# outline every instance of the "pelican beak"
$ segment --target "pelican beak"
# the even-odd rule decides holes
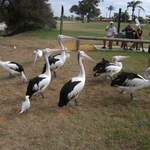
[[[117,62],[122,61],[125,59],[131,57],[129,56],[113,56],[112,59],[112,61],[119,61]]]
[[[121,61],[125,59],[131,57],[129,56],[120,56],[119,60],[121,60]]]
[[[63,35],[59,35],[58,38],[59,39],[63,42],[69,41],[72,40],[77,40],[77,38],[75,37]]]
[[[89,60],[94,62],[94,59],[89,56],[85,53],[84,52],[84,57],[88,59]]]
[[[63,43],[67,41],[73,40],[77,40],[77,38],[75,37],[62,35],[58,35],[58,42],[61,48],[64,49],[65,49],[65,48]]]
[[[61,49],[48,49],[47,47],[47,51],[50,52],[61,52],[65,50]]]
[[[34,61],[33,65],[35,65],[37,60],[38,55],[36,54],[38,53],[33,54],[36,55],[34,57]]]

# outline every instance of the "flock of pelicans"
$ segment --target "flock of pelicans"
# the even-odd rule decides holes
[[[41,74],[35,77],[28,82],[28,80],[24,72],[23,66],[15,62],[7,61],[0,61],[0,66],[1,66],[6,70],[9,72],[10,76],[19,75],[21,76],[22,81],[28,83],[27,90],[26,89],[25,99],[22,103],[20,114],[26,111],[30,108],[30,100],[33,95],[42,96],[40,97],[45,98],[44,94],[43,96],[43,91],[48,87],[51,81],[51,73],[53,72],[56,78],[56,73],[57,69],[62,68],[65,63],[66,59],[70,57],[70,51],[66,48],[63,46],[64,41],[73,40],[78,40],[74,37],[66,36],[62,35],[58,35],[58,42],[61,48],[62,49],[51,49],[47,48],[42,50],[35,50],[33,53],[35,57],[34,61],[34,65],[36,62],[38,57],[44,57],[45,63],[43,67],[43,70]],[[96,65],[93,69],[94,75],[95,77],[100,76],[104,76],[111,79],[111,86],[120,88],[123,93],[126,92],[130,93],[131,100],[137,100],[137,98],[133,96],[133,92],[137,90],[141,89],[145,87],[150,86],[150,68],[147,69],[144,74],[145,74],[145,78],[137,74],[129,72],[122,72],[121,71],[123,67],[122,62],[125,59],[129,57],[127,56],[113,56],[112,58],[112,62],[107,61],[103,57],[102,61],[97,64]],[[77,99],[84,87],[86,79],[86,76],[84,66],[82,61],[85,57],[86,58],[92,61],[94,60],[83,51],[78,51],[77,57],[78,63],[80,67],[80,71],[78,75],[72,78],[66,83],[64,85],[61,89],[59,99],[58,106],[61,107],[68,105],[81,105],[81,102],[77,101]],[[58,54],[54,55],[49,54],[53,52],[59,52]],[[117,74],[117,78],[113,76]],[[120,74],[117,73],[121,72]]]

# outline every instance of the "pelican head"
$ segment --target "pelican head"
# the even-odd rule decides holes
[[[78,51],[78,56],[82,58],[85,58],[91,61],[94,61],[93,58],[92,58],[89,56],[83,51]]]
[[[59,44],[62,49],[66,49],[65,48],[63,43],[67,41],[73,40],[77,40],[77,38],[75,37],[63,35],[58,35],[58,38],[57,39]]]
[[[34,61],[34,66],[38,58],[42,57],[43,55],[43,54],[42,50],[38,49],[33,51]]]
[[[150,80],[150,67],[149,67],[145,70],[144,75],[144,77],[149,80]]]
[[[57,52],[61,52],[65,50],[61,49],[52,49],[47,48],[43,49],[43,55],[48,55],[48,53]]]
[[[120,62],[127,58],[129,58],[129,56],[113,56],[112,59],[113,62]]]

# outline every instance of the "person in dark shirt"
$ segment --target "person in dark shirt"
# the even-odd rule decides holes
[[[141,27],[139,26],[135,32],[134,36],[134,40],[135,39],[143,40],[143,31]],[[136,50],[140,50],[140,47],[138,47],[139,44],[142,48],[143,53],[144,51],[143,43],[138,44],[140,43],[133,43],[133,44],[130,49],[133,50],[131,49],[136,47]]]
[[[134,35],[135,31],[133,27],[131,26],[131,22],[129,22],[129,23],[123,30],[122,28],[122,32],[125,32],[125,38],[132,39],[134,38]],[[127,43],[126,42],[122,42],[122,46],[121,47],[125,48],[123,49],[128,49]]]

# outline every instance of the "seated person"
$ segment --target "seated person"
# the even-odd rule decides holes
[[[144,40],[143,39],[143,31],[141,27],[139,26],[135,32],[135,33],[134,37],[135,35],[134,39]],[[139,44],[137,43],[133,43],[133,44],[130,49],[133,50],[131,49],[136,47],[136,50],[140,50],[140,46],[138,49],[138,45],[140,45],[142,47],[142,51],[144,51],[143,43]]]
[[[129,22],[129,24],[121,31],[124,32],[125,32],[125,38],[132,39],[134,38],[134,33],[135,31],[133,27],[132,29],[131,22]],[[122,46],[121,47],[125,48],[123,49],[128,49],[127,44],[126,42],[122,42]]]

